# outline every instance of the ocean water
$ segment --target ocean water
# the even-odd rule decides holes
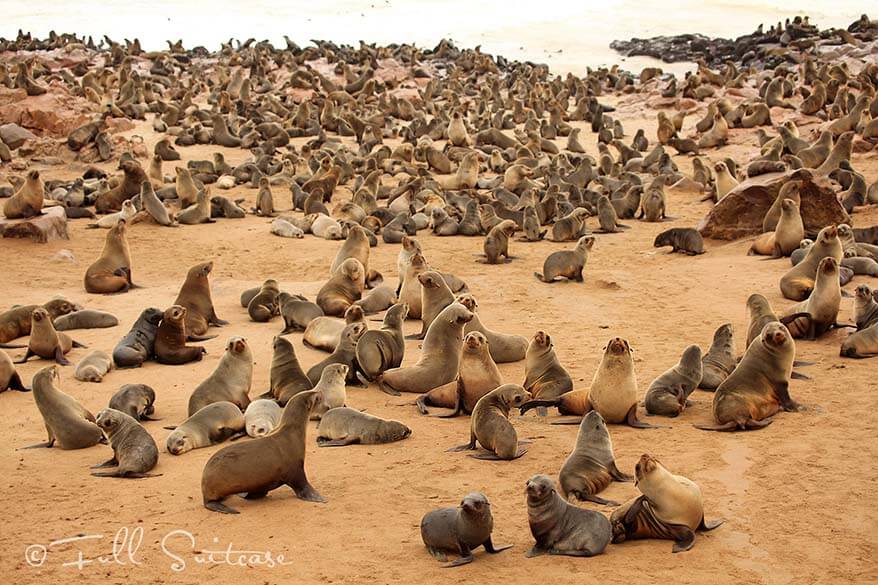
[[[732,38],[752,32],[760,22],[769,25],[798,14],[808,14],[819,27],[846,27],[872,4],[861,0],[565,0],[272,0],[229,1],[209,0],[0,0],[0,36],[13,37],[19,28],[43,37],[50,30],[91,35],[98,39],[105,33],[115,40],[139,38],[145,50],[165,48],[165,39],[182,39],[187,47],[202,45],[212,50],[232,37],[242,40],[252,37],[282,46],[285,34],[301,45],[315,38],[356,45],[359,40],[378,43],[411,42],[424,47],[434,47],[442,37],[466,47],[481,45],[484,51],[516,59],[548,63],[556,73],[583,73],[585,67],[621,63],[634,70],[652,61],[644,58],[624,60],[608,46],[612,40],[696,32]]]

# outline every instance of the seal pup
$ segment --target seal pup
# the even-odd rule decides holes
[[[603,514],[571,505],[558,494],[552,479],[544,475],[534,475],[526,482],[526,493],[530,531],[536,542],[526,555],[528,558],[546,554],[589,557],[603,553],[612,538],[611,524]]]
[[[861,329],[849,335],[842,343],[840,349],[840,357],[865,358],[878,356],[878,322],[867,327]]]
[[[158,327],[162,319],[163,313],[159,308],[147,308],[141,313],[129,332],[123,337],[113,350],[113,359],[117,368],[139,367],[147,360],[153,356],[155,343]]]
[[[56,441],[61,449],[68,450],[86,448],[105,441],[102,431],[95,423],[95,417],[72,397],[59,389],[60,379],[58,366],[52,365],[38,371],[32,381],[34,400],[43,419],[48,436],[47,442],[25,447],[30,448],[53,447]]]
[[[249,392],[252,384],[253,372],[253,355],[248,343],[241,337],[231,337],[226,345],[226,350],[214,371],[203,381],[196,388],[189,397],[188,406],[188,417],[192,415],[205,406],[213,402],[228,401],[238,406],[240,410],[244,411],[250,403]]]
[[[827,256],[832,257],[840,264],[843,256],[842,244],[838,236],[838,230],[836,226],[827,226],[820,230],[816,241],[809,249],[804,259],[798,264],[790,269],[780,280],[780,290],[785,298],[796,301],[801,301],[806,299],[813,289],[818,267],[821,260]]]
[[[136,420],[143,421],[160,420],[152,418],[154,412],[155,392],[150,386],[143,384],[127,384],[122,386],[111,398],[108,405],[109,408],[124,412]]]
[[[361,262],[354,258],[348,258],[342,262],[327,282],[322,286],[317,295],[316,302],[327,316],[342,316],[348,307],[361,298],[365,287],[365,270]]]
[[[672,247],[671,253],[681,252],[688,255],[699,255],[705,253],[703,239],[700,233],[696,230],[692,228],[671,228],[657,235],[654,241],[654,247],[658,248],[668,246]]]
[[[781,409],[791,412],[800,410],[798,404],[790,397],[788,389],[795,355],[795,344],[787,328],[779,322],[769,322],[763,329],[759,337],[749,345],[737,367],[715,391],[712,410],[716,425],[694,425],[701,430],[728,431],[763,428],[772,422],[772,417]]]
[[[324,316],[323,310],[317,304],[307,300],[303,295],[291,295],[282,291],[278,297],[278,302],[280,306],[280,313],[284,321],[285,327],[281,334],[284,335],[296,331],[305,331],[309,324],[316,319]]]
[[[310,390],[313,386],[302,369],[297,358],[293,345],[290,341],[277,335],[273,340],[273,353],[270,371],[270,391],[259,398],[272,398],[284,407],[291,397],[305,390]]]
[[[176,220],[179,224],[188,225],[194,225],[206,223],[216,223],[216,220],[211,218],[211,206],[210,193],[208,189],[198,191],[195,203],[186,207],[176,215]]]
[[[465,334],[462,353],[460,357],[458,379],[447,384],[434,389],[420,396],[415,403],[420,413],[426,415],[431,414],[427,406],[436,406],[451,409],[450,413],[437,415],[441,417],[454,417],[461,413],[470,414],[481,397],[502,384],[502,377],[496,364],[491,357],[487,338],[477,330]]]
[[[725,323],[717,328],[713,336],[710,348],[702,358],[702,377],[698,387],[705,390],[715,390],[728,376],[735,369],[737,362],[734,349],[734,337],[731,323]]]
[[[348,258],[353,258],[359,261],[363,268],[365,275],[365,282],[368,288],[372,288],[383,282],[383,276],[379,273],[369,268],[370,243],[365,229],[358,225],[353,225],[348,231],[347,237],[337,253],[332,263],[330,270],[331,275],[336,273]]]
[[[459,358],[463,340],[463,327],[473,318],[473,314],[461,304],[455,302],[444,309],[435,319],[428,330],[422,345],[422,352],[418,360],[414,365],[390,369],[382,373],[376,380],[381,390],[392,395],[399,395],[400,391],[422,393],[452,381],[458,376]]]
[[[647,413],[672,417],[678,416],[686,407],[689,395],[700,385],[703,372],[702,352],[698,345],[690,345],[684,351],[678,363],[653,380],[646,393],[644,403]]]
[[[258,322],[267,322],[274,316],[279,315],[280,309],[278,302],[280,291],[277,281],[273,279],[268,279],[262,285],[258,293],[250,299],[247,305],[248,314],[253,321]]]
[[[388,309],[398,302],[398,296],[393,288],[386,286],[379,286],[372,289],[362,298],[353,304],[362,308],[364,314],[369,315],[379,313]]]
[[[705,521],[702,492],[699,486],[687,478],[672,474],[654,457],[644,453],[635,467],[636,485],[643,495],[632,499],[613,512],[610,521],[612,525],[614,543],[620,543],[630,539],[655,538],[675,540],[672,551],[676,553],[691,549],[694,544],[696,531],[709,531],[718,527],[725,521],[721,520],[711,522]]]
[[[580,424],[574,449],[564,462],[559,473],[559,481],[562,496],[568,500],[572,496],[581,501],[590,501],[605,505],[618,505],[618,503],[596,496],[613,481],[626,482],[633,481],[633,477],[620,471],[616,465],[610,435],[602,416],[597,411],[592,411],[584,416]]]
[[[509,255],[508,246],[509,240],[517,228],[516,222],[507,219],[500,222],[489,231],[484,241],[483,247],[485,258],[484,262],[490,264],[499,264],[501,257],[504,257],[506,262],[510,261],[513,257]]]
[[[239,512],[224,504],[224,499],[233,494],[244,493],[246,499],[259,499],[266,496],[268,492],[283,485],[291,487],[299,499],[315,502],[327,501],[308,482],[304,467],[307,422],[311,412],[321,402],[321,393],[312,390],[297,394],[285,406],[280,423],[273,433],[247,442],[230,445],[215,453],[208,461],[203,470],[201,486],[205,508],[217,512],[234,514]]]
[[[52,323],[57,331],[64,331],[78,329],[107,328],[116,326],[119,322],[117,317],[113,314],[101,311],[87,309],[83,309],[66,314],[55,318]]]
[[[45,359],[50,359],[61,365],[69,365],[70,363],[65,356],[74,347],[81,348],[85,346],[73,340],[64,333],[57,332],[54,327],[48,311],[41,307],[36,307],[31,314],[32,325],[26,353],[24,357],[13,363],[19,364],[27,362],[32,355]]]
[[[357,376],[359,369],[356,356],[356,349],[359,340],[366,330],[366,324],[362,322],[355,322],[346,326],[342,332],[338,345],[331,355],[311,367],[307,373],[307,377],[315,385],[321,377],[323,370],[331,364],[343,364],[347,366],[347,376],[345,382],[352,385],[361,385]]]
[[[524,337],[520,335],[500,333],[489,329],[482,323],[477,312],[478,304],[474,296],[470,294],[461,294],[456,297],[456,301],[462,304],[473,313],[473,318],[464,329],[464,333],[478,331],[486,337],[491,357],[496,363],[506,363],[519,361],[525,358],[529,341]]]
[[[540,281],[548,283],[555,282],[557,278],[562,277],[567,280],[579,282],[583,282],[582,272],[588,259],[589,254],[595,243],[595,238],[591,236],[583,236],[578,241],[576,247],[572,250],[555,251],[548,256],[544,262],[542,273],[534,272],[534,276]]]
[[[394,420],[387,420],[347,407],[334,407],[323,414],[317,427],[317,443],[320,447],[343,446],[355,444],[381,444],[405,440],[411,433],[411,429],[402,423]]]
[[[87,292],[95,294],[109,294],[127,291],[134,286],[131,273],[131,260],[127,238],[127,223],[124,219],[120,219],[113,228],[108,231],[104,247],[100,256],[87,270],[84,277],[84,287]]]
[[[138,421],[125,413],[111,408],[107,408],[99,411],[95,421],[109,441],[114,453],[112,458],[101,464],[92,466],[92,469],[115,468],[109,471],[92,471],[91,475],[99,477],[143,478],[156,476],[148,473],[154,468],[158,461],[158,449],[154,440]]]
[[[793,199],[783,199],[781,206],[781,214],[774,231],[767,232],[758,237],[753,243],[748,253],[765,255],[769,255],[775,258],[790,256],[799,246],[801,241],[804,237],[804,226],[798,205]]]
[[[478,444],[489,452],[472,454],[469,457],[488,460],[514,460],[524,455],[528,450],[519,447],[516,431],[508,419],[511,408],[519,408],[532,396],[522,386],[515,384],[505,384],[484,395],[476,404],[473,410],[471,420],[471,434],[469,443],[452,448],[447,451],[475,450]]]
[[[102,382],[104,376],[113,369],[113,360],[107,353],[99,350],[96,350],[91,352],[78,363],[75,370],[74,376],[78,381],[98,383]]]
[[[302,341],[306,346],[331,353],[335,351],[341,338],[342,333],[347,326],[357,322],[365,324],[364,313],[361,307],[355,304],[349,306],[344,313],[344,321],[331,317],[324,316],[313,318],[305,328]]]
[[[494,546],[492,541],[493,521],[489,502],[483,493],[473,492],[464,497],[458,508],[442,508],[430,511],[422,518],[420,526],[422,539],[429,553],[444,564],[442,568],[449,568],[471,563],[474,559],[472,550],[483,545],[487,553],[495,554],[512,547],[513,545]],[[447,553],[458,554],[459,558],[451,562],[447,562]]]
[[[257,399],[250,403],[247,407],[244,413],[245,428],[247,435],[254,438],[267,435],[279,424],[282,412],[282,408],[276,401],[267,399]]]
[[[210,403],[190,416],[181,424],[175,428],[167,427],[173,431],[166,439],[166,450],[173,455],[179,455],[192,450],[220,443],[229,438],[239,436],[245,432],[245,421],[241,409],[236,405],[226,401]]]
[[[370,330],[363,333],[356,345],[356,359],[360,371],[365,379],[370,382],[389,369],[397,368],[401,365],[405,352],[405,340],[402,327],[404,321],[408,313],[408,306],[404,303],[397,303],[386,311],[380,330]]]
[[[206,353],[206,349],[200,346],[186,346],[188,337],[185,326],[185,321],[187,309],[178,305],[173,305],[164,311],[161,321],[156,331],[154,346],[155,359],[158,363],[170,365],[180,365],[195,361],[200,361]]]
[[[0,349],[0,393],[10,389],[26,392],[31,390],[24,385],[19,374],[16,369],[11,359],[6,352]]]
[[[858,330],[862,330],[878,323],[878,293],[874,292],[868,285],[862,284],[857,287],[855,291],[854,312],[854,320]]]
[[[189,335],[196,336],[203,336],[211,325],[218,327],[230,324],[229,322],[218,317],[212,301],[210,285],[208,278],[213,268],[213,261],[197,264],[189,269],[185,280],[176,299],[173,304],[187,308],[186,321],[186,329]]]

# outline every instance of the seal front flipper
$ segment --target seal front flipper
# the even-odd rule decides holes
[[[494,546],[491,539],[490,535],[483,545],[486,551],[491,554],[495,554],[511,548],[515,545],[510,544],[506,545],[502,545]]]
[[[70,365],[70,362],[64,356],[63,350],[60,346],[56,348],[55,355],[55,361],[60,365]]]
[[[675,542],[672,548],[672,553],[677,553],[687,551],[694,545],[695,537],[695,532],[691,530],[687,525],[666,524],[665,526],[675,538]]]
[[[207,502],[204,502],[204,507],[212,511],[228,514],[239,514],[240,512],[223,504],[222,502],[218,501],[211,501]]]
[[[30,392],[32,389],[24,385],[19,375],[16,371],[11,377],[8,384],[8,388],[16,390],[22,392]]]
[[[538,556],[548,554],[547,550],[535,546],[527,552],[525,556],[528,558],[532,558]]]
[[[701,522],[696,530],[703,531],[710,531],[715,529],[722,525],[725,521],[724,519],[720,519],[712,521],[706,521],[703,516]]]
[[[13,361],[14,364],[22,364],[27,362],[31,356],[37,355],[31,351],[29,347],[24,357],[19,360]]]
[[[577,425],[581,424],[582,417],[562,417],[551,422],[550,425]]]
[[[700,430],[713,431],[725,432],[729,432],[737,430],[738,424],[734,421],[729,421],[721,425],[702,425],[696,424],[692,426]]]
[[[453,561],[449,563],[442,565],[442,568],[451,568],[471,563],[474,559],[472,552],[467,544],[458,541],[458,545],[460,549],[461,556]]]
[[[629,482],[634,481],[634,477],[625,473],[618,469],[615,461],[611,461],[607,468],[612,478],[617,481],[622,482]]]
[[[117,467],[119,464],[115,456],[108,460],[103,463],[91,466],[91,469],[105,468],[110,467]]]
[[[469,443],[467,444],[461,445],[447,449],[446,452],[459,452],[469,450],[476,450],[476,438],[473,434]]]
[[[636,411],[637,407],[636,403],[631,406],[626,416],[626,423],[630,426],[634,428],[648,428],[652,429],[659,428],[663,428],[663,427],[647,424],[649,423],[644,423],[638,420]]]
[[[791,378],[794,379],[807,380],[811,380],[812,378],[811,377],[801,373],[794,370],[794,371],[791,372]]]

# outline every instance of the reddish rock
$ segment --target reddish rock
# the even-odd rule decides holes
[[[800,193],[801,201],[800,209],[806,232],[816,232],[826,225],[844,223],[850,223],[850,218],[836,198],[836,194],[828,180],[822,177],[815,177],[810,170],[801,169],[785,173],[771,173],[755,177],[742,182],[717,203],[700,222],[697,228],[704,237],[716,239],[731,240],[761,234],[764,216],[774,201],[782,185],[791,180],[801,181]]]

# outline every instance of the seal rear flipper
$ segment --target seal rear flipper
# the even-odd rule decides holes
[[[329,439],[322,437],[317,437],[317,442],[319,447],[328,447],[345,446],[359,443],[359,438],[346,436],[340,439]]]
[[[548,553],[548,551],[537,546],[534,546],[524,555],[528,558],[532,558],[538,556],[544,555]]]
[[[55,355],[54,360],[60,365],[66,366],[71,364],[64,356],[63,350],[59,347],[55,350]]]
[[[46,448],[52,448],[55,442],[54,437],[46,442],[35,444],[28,446],[20,448],[22,449]]]
[[[729,432],[737,430],[738,424],[734,421],[729,421],[725,423],[720,425],[701,425],[695,424],[694,427],[700,430],[713,431],[725,432]]]
[[[216,335],[205,335],[201,336],[191,335],[187,335],[187,341],[193,341],[193,342],[210,340],[219,337]]]
[[[602,505],[613,506],[619,506],[620,503],[612,500],[608,500],[596,495],[592,494],[585,494],[578,492],[575,494],[580,501],[587,501],[595,503]]]
[[[302,472],[302,479],[295,485],[290,485],[298,498],[307,501],[318,503],[326,503],[327,499],[317,492],[308,482],[304,477],[304,472]]]
[[[459,452],[469,450],[476,450],[476,440],[475,436],[471,436],[471,441],[467,444],[461,445],[447,449],[446,452]]]
[[[154,418],[149,415],[143,414],[144,415],[140,415],[139,420],[142,421],[150,421],[157,422],[162,420],[164,419],[158,418]]]
[[[811,377],[801,373],[794,370],[794,371],[791,372],[791,378],[794,379],[807,380],[811,380],[812,378]]]
[[[725,521],[724,519],[720,519],[708,522],[703,516],[701,522],[696,530],[703,531],[710,531],[715,529],[722,525]]]
[[[636,411],[637,407],[636,403],[631,406],[626,416],[626,423],[630,426],[634,428],[641,428],[648,429],[662,428],[664,427],[657,426],[642,422],[637,419],[637,415]]]
[[[462,556],[449,563],[443,564],[441,568],[451,568],[471,563],[474,559],[473,555],[467,548],[464,553],[464,556]]]
[[[8,388],[16,390],[22,392],[30,392],[32,389],[24,385],[19,375],[16,371],[11,377],[8,384]]]
[[[695,532],[686,526],[670,524],[666,524],[665,526],[675,537],[675,542],[672,548],[673,554],[690,550],[694,544],[695,538]]]
[[[204,501],[204,507],[212,511],[228,514],[239,514],[239,511],[236,510],[225,505],[219,501]]]
[[[630,482],[634,481],[634,477],[630,475],[626,474],[619,470],[615,462],[616,461],[611,461],[607,468],[612,478],[617,481],[622,482]]]
[[[72,346],[72,348],[87,348],[87,346],[81,343],[74,340],[71,340]]]
[[[387,394],[395,396],[401,396],[400,392],[391,387],[384,382],[383,377],[379,377],[376,381],[380,389]]]
[[[557,399],[550,400],[533,400],[523,403],[519,409],[519,414],[522,415],[529,410],[539,407],[552,406],[558,406],[561,402]]]
[[[795,367],[803,367],[812,366],[816,364],[813,362],[804,361],[798,360],[794,360],[793,365]]]
[[[105,468],[110,467],[117,467],[119,464],[115,456],[110,459],[100,464],[95,465],[91,466],[91,469]]]

